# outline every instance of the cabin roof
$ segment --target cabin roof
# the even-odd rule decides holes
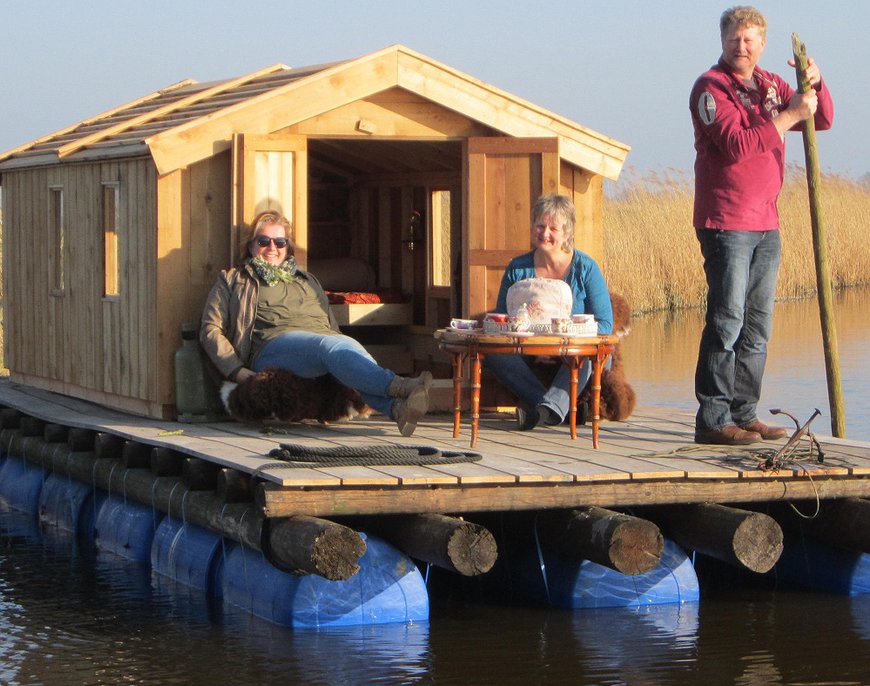
[[[562,159],[608,178],[617,179],[630,147],[400,45],[396,45],[353,60],[296,68],[279,64],[236,78],[206,83],[185,80],[0,154],[0,171],[72,161],[145,155],[152,156],[161,175],[201,160],[230,147],[234,133],[270,133],[354,101],[393,88],[402,88],[511,137],[559,137]]]

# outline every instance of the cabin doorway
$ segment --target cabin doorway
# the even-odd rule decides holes
[[[389,292],[389,298],[404,296],[411,305],[411,326],[432,329],[447,325],[461,310],[462,172],[463,143],[459,141],[419,141],[320,139],[310,138],[308,142],[308,254],[312,269],[320,277],[324,276],[315,267],[346,268],[359,260],[370,267],[376,290]]]

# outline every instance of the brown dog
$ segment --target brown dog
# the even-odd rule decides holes
[[[286,370],[268,369],[260,372],[242,384],[224,382],[221,391],[221,396],[227,410],[232,417],[240,421],[259,422],[270,419],[276,419],[283,422],[297,422],[307,419],[316,420],[322,423],[330,423],[369,415],[372,410],[365,403],[358,392],[341,384],[331,375],[309,378],[299,377]]]
[[[609,420],[622,420],[630,416],[636,405],[636,393],[625,377],[621,351],[618,343],[612,356],[610,368],[604,369],[602,373],[599,416]],[[629,333],[631,322],[631,308],[624,296],[614,293],[610,293],[613,312],[613,333],[621,338]],[[578,398],[578,404],[585,404],[591,411],[592,395],[590,380]]]

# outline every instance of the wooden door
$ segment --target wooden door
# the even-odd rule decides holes
[[[278,210],[292,222],[296,258],[302,268],[307,266],[308,253],[307,162],[307,136],[271,134],[270,135],[236,134],[233,141],[234,188],[232,209],[235,223],[233,229],[233,246],[239,246],[240,231],[249,224],[258,213],[268,209]],[[237,255],[231,255],[231,263],[235,263]]]
[[[466,216],[463,249],[465,255],[463,277],[463,317],[480,317],[495,307],[502,275],[510,259],[531,249],[531,208],[539,196],[545,193],[558,192],[560,163],[558,138],[471,138],[467,146],[467,199],[465,205]]]

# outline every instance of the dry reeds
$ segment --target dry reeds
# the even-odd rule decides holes
[[[604,215],[605,254],[602,266],[611,289],[625,295],[636,312],[699,306],[704,304],[706,289],[699,246],[692,227],[693,179],[682,171],[666,170],[631,182],[606,199]],[[870,284],[870,186],[842,176],[826,174],[821,178],[822,216],[833,288]],[[777,299],[804,298],[816,292],[815,268],[806,178],[802,167],[790,166],[779,201],[783,251],[778,281]]]

